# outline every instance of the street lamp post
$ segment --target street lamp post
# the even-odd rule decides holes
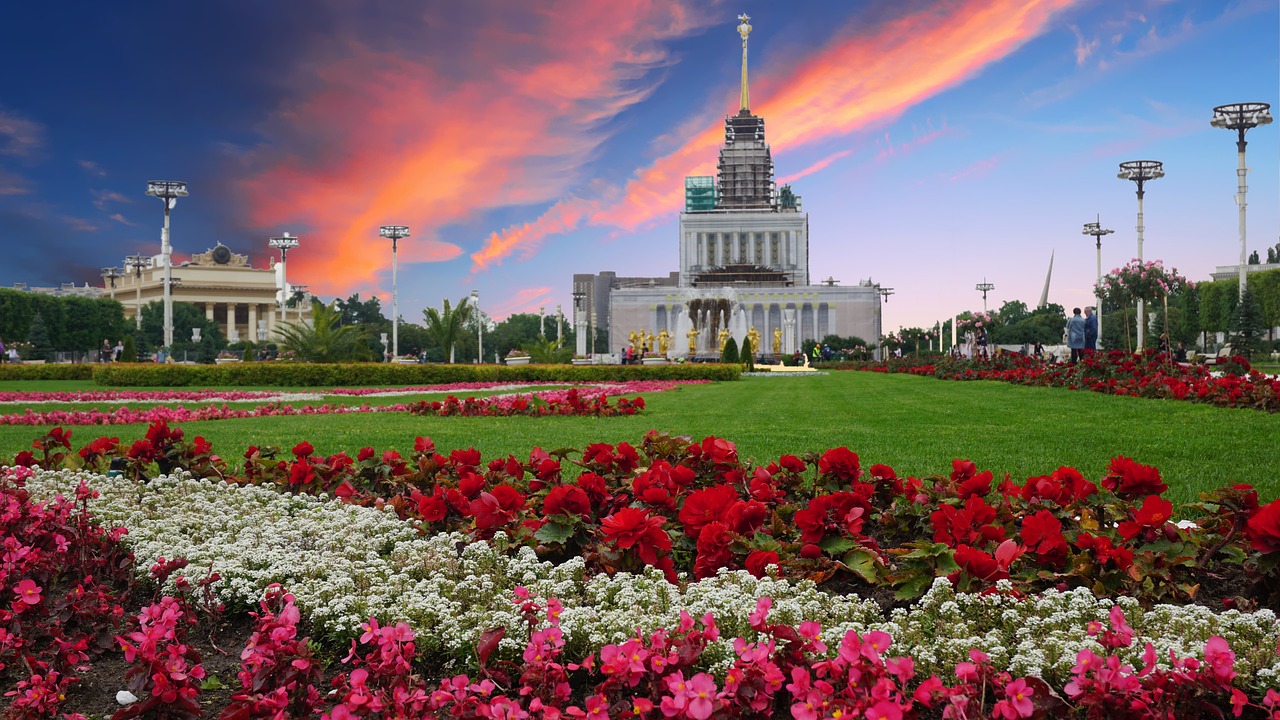
[[[170,239],[170,212],[179,197],[185,197],[189,195],[187,183],[178,181],[149,181],[146,194],[161,199],[164,203],[164,223],[162,235],[162,252],[164,272],[163,302],[164,308],[164,344],[166,348],[173,345],[173,317],[171,283],[172,262],[171,257],[172,249]]]
[[[582,302],[585,296],[585,292],[579,286],[575,286],[572,295],[574,307],[575,351],[577,355],[582,356],[587,355],[587,344],[585,314],[582,310]]]
[[[539,311],[540,324],[539,327],[539,334],[541,339],[545,339],[545,306],[540,306]]]
[[[557,340],[558,345],[562,343],[563,339],[564,320],[563,315],[562,305],[557,304],[556,308]]]
[[[280,315],[280,320],[282,324],[286,321],[286,306],[288,298],[287,269],[287,252],[299,245],[299,237],[291,235],[286,231],[282,236],[269,238],[269,246],[280,250],[281,254],[281,283],[279,307]]]
[[[483,364],[483,354],[482,333],[483,325],[479,307],[479,297],[477,289],[472,289],[471,296],[473,303],[473,312],[476,316],[477,326],[478,357],[477,364]]]
[[[378,233],[381,237],[391,239],[393,251],[392,278],[392,313],[393,317],[392,334],[392,359],[398,357],[398,315],[397,292],[397,248],[399,239],[410,237],[410,229],[406,226],[381,226]]]
[[[141,330],[141,302],[140,298],[141,288],[141,279],[142,269],[149,266],[149,257],[140,255],[132,255],[125,258],[125,269],[133,269],[135,277],[135,324],[137,330]]]
[[[101,269],[101,276],[109,283],[110,289],[110,299],[114,301],[115,297],[116,280],[124,275],[114,266]]]
[[[1135,181],[1137,188],[1138,209],[1137,220],[1137,259],[1142,263],[1143,257],[1144,222],[1143,205],[1145,190],[1145,183],[1164,176],[1163,166],[1161,161],[1138,160],[1122,162],[1117,177],[1121,179]],[[1139,298],[1137,304],[1137,346],[1139,351],[1143,350],[1146,320],[1144,299]]]
[[[1247,130],[1273,122],[1268,103],[1235,103],[1214,107],[1214,116],[1210,122],[1211,126],[1237,131],[1238,166],[1237,170],[1238,182],[1236,201],[1238,208],[1241,251],[1239,270],[1239,292],[1242,297],[1246,287],[1246,266],[1247,262],[1246,235],[1246,199],[1247,187],[1246,145],[1245,134]]]
[[[988,282],[984,278],[983,282],[976,285],[975,289],[983,293],[983,302],[984,314],[988,313],[987,297],[988,293],[996,287],[992,283]]]
[[[878,306],[876,315],[877,323],[876,334],[877,338],[876,357],[877,361],[884,359],[883,346],[883,310]],[[882,304],[888,302],[888,297],[895,293],[893,288],[883,287],[877,286],[877,291],[882,299]]]
[[[1095,294],[1100,285],[1102,276],[1101,249],[1101,241],[1103,236],[1115,232],[1108,229],[1101,229],[1099,215],[1097,221],[1085,224],[1081,234],[1093,236],[1096,241],[1097,263],[1097,277],[1095,285]],[[1102,335],[1102,305],[1101,298],[1099,298],[1095,314],[1098,327],[1098,339],[1100,342]]]

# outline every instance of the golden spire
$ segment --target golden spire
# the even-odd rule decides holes
[[[741,79],[740,102],[740,110],[745,112],[749,110],[748,78],[747,65],[747,44],[748,36],[752,28],[749,22],[750,18],[747,14],[743,14],[738,17],[740,25],[736,28],[742,40],[742,62]]]

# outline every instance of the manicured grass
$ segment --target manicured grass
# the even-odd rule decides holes
[[[1197,492],[1241,481],[1256,485],[1264,501],[1280,496],[1280,465],[1273,450],[1280,433],[1280,415],[1171,401],[1159,401],[991,382],[945,382],[928,378],[860,372],[834,372],[828,376],[797,378],[747,378],[740,382],[692,386],[644,396],[649,408],[640,416],[615,418],[426,418],[397,413],[210,421],[183,424],[189,435],[205,435],[225,457],[236,457],[248,444],[289,447],[301,440],[311,441],[320,453],[353,452],[366,445],[408,451],[416,435],[430,436],[441,450],[476,446],[488,459],[510,453],[525,458],[531,447],[580,449],[590,442],[639,442],[649,428],[698,438],[715,434],[737,443],[741,456],[766,462],[786,453],[799,454],[844,445],[859,453],[865,466],[884,462],[903,474],[925,475],[949,472],[952,458],[971,458],[978,466],[1021,481],[1070,464],[1096,480],[1114,455],[1126,455],[1161,469],[1175,502],[1193,501]],[[26,426],[0,426],[0,456],[26,448],[43,429]],[[76,446],[105,433],[129,442],[143,435],[144,426],[75,427]],[[15,383],[0,383],[0,389],[11,389]]]

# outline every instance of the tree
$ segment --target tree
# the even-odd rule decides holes
[[[433,308],[425,308],[424,313],[426,330],[435,340],[439,347],[447,349],[450,364],[455,361],[455,347],[467,322],[472,317],[472,308],[469,296],[464,296],[453,308],[448,299],[444,298],[442,309]]]
[[[199,353],[205,337],[213,338],[216,348],[215,353],[227,347],[227,341],[222,332],[222,327],[217,322],[208,319],[204,313],[192,303],[174,302],[172,306],[173,310],[173,346],[170,350],[171,354],[178,358],[182,357],[183,353]],[[163,306],[161,302],[154,301],[142,306],[142,332],[149,346],[159,347],[163,345],[164,331]],[[201,340],[198,344],[193,338],[193,328],[201,328]]]
[[[134,342],[133,334],[129,334],[124,337],[120,361],[129,363],[138,362],[138,354]]]
[[[1257,249],[1248,255],[1248,265],[1255,265],[1260,264],[1260,258]]]
[[[735,363],[739,362],[739,357],[738,346],[734,338],[731,336],[727,338],[721,357],[721,362],[728,363]]]
[[[32,345],[29,354],[31,359],[40,360],[48,359],[52,350],[48,329],[41,312],[37,311],[32,318],[26,341]]]
[[[1280,257],[1278,257],[1277,252],[1278,248],[1280,248],[1280,243],[1277,243],[1277,246],[1267,248],[1267,263],[1272,264],[1280,262]]]
[[[996,315],[1000,323],[1007,326],[1015,324],[1029,317],[1030,312],[1026,304],[1017,300],[1009,300],[1002,304]]]
[[[755,349],[751,344],[750,336],[744,338],[740,354],[740,359],[745,363],[747,372],[754,372],[754,359]]]
[[[1230,327],[1230,340],[1235,354],[1250,359],[1263,350],[1263,338],[1267,332],[1260,308],[1254,298],[1251,288],[1246,287],[1235,309]]]
[[[299,359],[320,363],[330,363],[371,359],[366,340],[366,329],[362,326],[340,325],[341,313],[335,308],[315,299],[312,306],[312,325],[301,322],[285,322],[279,330],[281,347],[296,353]]]

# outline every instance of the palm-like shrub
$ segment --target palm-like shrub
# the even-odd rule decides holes
[[[279,329],[280,337],[279,346],[286,351],[292,351],[300,361],[330,363],[366,360],[371,359],[364,328],[360,326],[340,325],[342,314],[336,308],[317,301],[312,304],[312,323],[294,322],[284,323]]]
[[[546,338],[542,338],[523,345],[523,350],[531,357],[531,362],[541,364],[565,364],[569,362],[573,354],[572,349],[563,346],[563,341],[554,341]]]
[[[427,332],[433,337],[441,348],[447,348],[450,363],[455,362],[455,346],[465,324],[470,318],[473,309],[469,302],[468,296],[461,299],[455,307],[451,307],[449,299],[444,298],[442,309],[432,308],[425,309],[424,314]]]

